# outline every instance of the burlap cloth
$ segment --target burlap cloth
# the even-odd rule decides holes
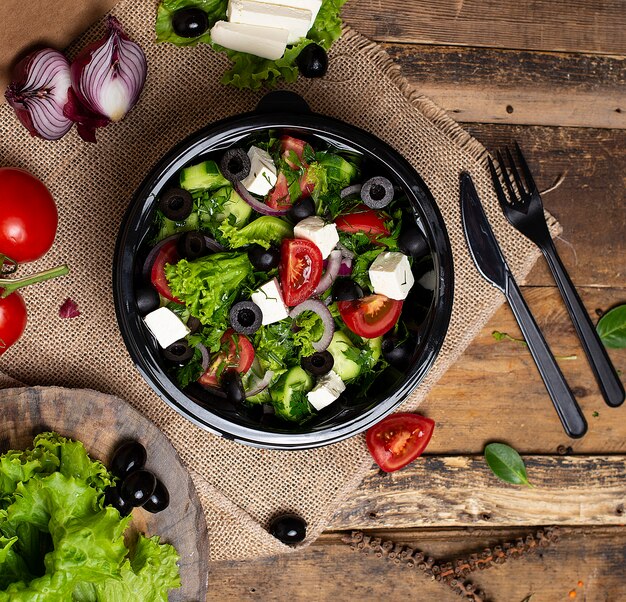
[[[60,221],[55,246],[43,259],[19,270],[23,274],[66,262],[72,267],[69,276],[24,290],[30,321],[22,340],[0,359],[0,368],[7,376],[3,386],[14,386],[8,375],[24,383],[96,389],[122,397],[157,424],[170,439],[190,471],[206,514],[212,560],[252,558],[291,551],[264,530],[273,514],[290,510],[304,517],[308,524],[307,543],[313,540],[373,464],[361,436],[313,451],[263,451],[224,440],[195,427],[160,400],[140,377],[127,353],[115,320],[111,283],[112,257],[118,227],[133,193],[154,163],[175,143],[209,122],[252,109],[263,92],[238,91],[221,85],[218,78],[227,67],[227,58],[205,47],[185,48],[154,44],[154,3],[125,0],[112,11],[146,52],[150,72],[139,104],[123,122],[98,131],[98,144],[84,144],[73,130],[63,140],[51,143],[31,138],[6,104],[0,108],[0,164],[24,167],[45,181],[59,205]],[[531,245],[507,225],[498,208],[485,165],[485,149],[431,102],[409,87],[386,53],[348,27],[331,52],[329,73],[323,80],[301,80],[292,87],[308,101],[313,110],[353,123],[386,140],[410,161],[430,188],[444,217],[453,248],[455,268],[454,306],[448,335],[434,367],[402,409],[415,410],[433,385],[458,357],[501,303],[503,298],[479,277],[467,252],[460,223],[459,200],[459,172],[471,172],[498,237],[516,275],[523,279],[538,255]],[[58,319],[58,307],[69,296],[80,306],[80,318]],[[95,25],[75,46],[102,36],[103,25]]]

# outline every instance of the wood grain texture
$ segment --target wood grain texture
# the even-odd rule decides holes
[[[360,0],[347,3],[342,11],[345,21],[364,34],[378,41],[420,44],[438,44],[504,48],[626,55],[626,13],[622,0],[610,0],[599,3],[591,0],[542,0],[531,3],[522,3],[511,0],[443,0],[439,2],[408,2],[401,0]]]
[[[154,514],[138,509],[133,510],[133,520],[130,527],[131,533],[143,532],[148,536],[159,535],[162,542],[174,544],[179,554],[182,587],[169,593],[170,602],[186,602],[204,599],[207,589],[208,544],[206,524],[197,494],[189,475],[171,444],[158,428],[119,398],[88,390],[73,390],[54,387],[34,387],[0,390],[0,423],[2,427],[0,451],[31,447],[34,436],[43,431],[54,430],[65,436],[81,441],[91,456],[109,466],[115,448],[124,440],[133,439],[140,441],[147,450],[147,468],[151,470],[164,482],[170,493],[170,506],[162,512]]]
[[[223,601],[252,601],[275,602],[289,600],[314,600],[318,602],[332,602],[348,600],[414,600],[426,602],[459,602],[460,598],[443,585],[425,578],[420,571],[398,567],[387,561],[354,552],[342,543],[338,532],[324,535],[309,548],[290,556],[245,563],[216,563],[210,577],[210,588]],[[580,529],[562,528],[560,542],[536,554],[489,569],[471,574],[471,580],[486,592],[488,601],[520,602],[532,593],[531,602],[552,602],[569,600],[569,591],[577,591],[576,600],[588,602],[617,602],[626,598],[626,584],[623,578],[623,567],[626,560],[626,529],[622,527]],[[526,535],[533,529],[470,529],[438,530],[423,529],[408,531],[377,531],[371,534],[415,546],[437,558],[452,559]]]
[[[569,54],[435,46],[410,46],[402,44],[385,44],[385,49],[400,67],[404,76],[423,94],[429,97],[458,120],[465,122],[498,123],[605,128],[626,128],[626,58],[581,54]]]

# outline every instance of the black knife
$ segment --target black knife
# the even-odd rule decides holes
[[[461,214],[464,231],[469,251],[480,274],[491,284],[505,295],[520,328],[566,433],[573,438],[582,437],[587,430],[587,423],[560,369],[527,305],[504,257],[489,223],[470,175],[464,172],[461,176]]]

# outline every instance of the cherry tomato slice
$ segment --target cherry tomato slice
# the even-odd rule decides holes
[[[172,293],[165,274],[165,264],[176,264],[180,258],[176,246],[176,239],[165,243],[155,257],[151,270],[151,282],[160,295],[171,301],[182,304],[181,300],[175,297]]]
[[[397,322],[402,311],[403,301],[394,300],[380,294],[373,294],[356,300],[338,302],[337,306],[341,317],[351,331],[364,338],[375,338],[389,331]]]
[[[434,421],[418,414],[404,413],[396,413],[388,416],[367,431],[366,440],[369,451],[380,468],[386,472],[393,472],[407,465],[420,456],[430,441],[435,425]]]
[[[307,142],[290,136],[284,136],[280,138],[280,148],[282,157],[292,170],[309,167],[305,159],[305,149],[309,148],[312,154],[313,150]],[[294,160],[293,153],[295,153],[297,160]]]
[[[372,239],[374,239],[379,236],[388,236],[390,233],[385,224],[385,214],[371,209],[364,205],[358,205],[351,213],[338,216],[334,221],[338,229],[347,233],[353,233],[362,232]]]
[[[20,338],[26,326],[27,320],[27,312],[25,303],[22,297],[19,293],[15,292],[4,298],[0,298],[0,356],[13,344]]]
[[[249,339],[244,335],[236,333],[231,328],[224,333],[221,339],[221,347],[219,352],[210,364],[207,370],[198,380],[199,383],[206,386],[219,386],[219,379],[226,369],[234,369],[240,373],[244,373],[248,371],[252,365],[255,354],[253,346]]]
[[[273,209],[289,209],[292,205],[287,178],[284,173],[280,172],[277,177],[277,181],[273,189],[269,192],[266,200],[266,204]]]
[[[298,239],[283,239],[281,246],[281,261],[279,265],[279,273],[284,302],[288,306],[295,306],[304,301],[312,294],[319,283],[323,269],[323,261],[320,249],[312,241],[296,238]]]

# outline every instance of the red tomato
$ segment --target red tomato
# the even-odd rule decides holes
[[[266,204],[273,209],[287,209],[292,206],[287,179],[284,173],[280,172],[277,177],[277,181],[273,189],[269,192],[266,200]]]
[[[362,337],[369,338],[375,338],[385,333],[394,327],[400,316],[404,301],[394,300],[380,294],[373,294],[360,299],[351,301],[339,301],[337,305],[340,315],[350,330]]]
[[[51,248],[57,230],[58,216],[55,203],[49,191],[39,179],[22,169],[5,167],[0,169],[0,253],[9,257],[19,263],[34,261],[44,255]]]
[[[434,421],[418,414],[404,413],[396,413],[388,416],[379,423],[367,430],[366,440],[369,451],[380,468],[386,472],[393,472],[405,466],[420,456],[430,441],[435,425]]]
[[[299,180],[299,184],[302,198],[309,197],[312,193],[317,183],[315,179],[310,177],[309,170],[308,168],[302,175]]]
[[[286,163],[293,169],[308,168],[308,164],[304,158],[305,150],[308,146],[312,154],[313,150],[305,141],[288,136],[284,136],[280,138],[280,148],[282,156]],[[294,162],[292,152],[296,155],[298,160]]]
[[[234,369],[240,373],[244,373],[249,370],[254,360],[255,353],[252,345],[248,338],[244,335],[236,333],[231,328],[222,335],[220,352],[216,355],[206,371],[198,380],[199,383],[206,386],[219,386],[218,377],[218,371],[220,376],[227,369]]]
[[[378,236],[388,236],[390,233],[385,224],[385,218],[384,214],[369,208],[365,205],[358,205],[353,212],[338,216],[335,220],[335,224],[339,230],[349,233],[363,232],[371,238],[375,238]]]
[[[25,303],[22,297],[19,293],[15,292],[4,298],[0,298],[0,356],[14,343],[20,338],[26,326],[27,318],[27,312]]]
[[[160,294],[167,299],[181,304],[184,303],[173,295],[169,286],[165,273],[165,264],[174,264],[178,262],[179,258],[178,252],[176,248],[176,239],[165,243],[158,252],[153,263],[151,270],[151,281],[153,285]]]
[[[279,275],[284,301],[287,306],[295,306],[304,301],[311,295],[319,283],[323,269],[323,261],[320,249],[311,240],[299,239],[283,239],[281,246],[281,260],[279,266]]]

